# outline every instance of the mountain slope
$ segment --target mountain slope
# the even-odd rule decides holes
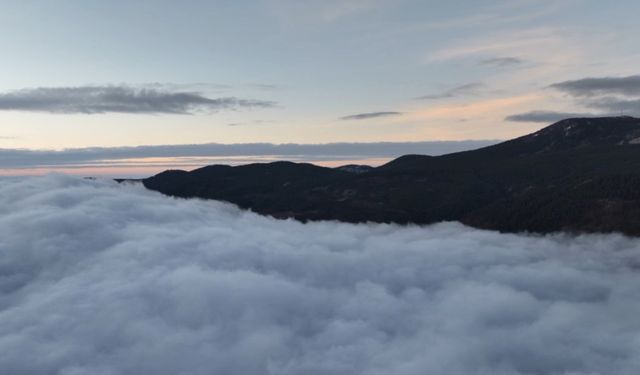
[[[473,226],[504,231],[548,232],[562,230],[592,232],[618,231],[640,236],[640,144],[640,119],[628,117],[566,119],[529,135],[481,149],[440,156],[407,155],[362,173],[350,173],[346,170],[326,168],[305,164],[285,163],[257,164],[238,167],[213,166],[190,172],[168,171],[143,181],[146,187],[174,196],[225,200],[260,213],[282,218],[291,217],[302,220],[324,220],[331,219],[354,222],[370,221],[425,224],[445,220],[457,220]]]

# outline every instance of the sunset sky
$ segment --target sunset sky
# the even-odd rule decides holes
[[[298,144],[490,140],[506,139],[532,132],[558,119],[579,115],[640,114],[640,46],[639,1],[623,0],[613,2],[581,0],[464,1],[364,0],[247,0],[223,1],[61,0],[57,1],[3,0],[0,16],[0,151],[7,155],[0,168],[26,167],[9,161],[14,149],[57,150],[72,148],[225,143],[294,143]]]

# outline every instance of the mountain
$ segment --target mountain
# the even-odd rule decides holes
[[[525,231],[543,233],[558,231],[583,232],[620,232],[631,235],[640,235],[640,119],[628,117],[566,119],[528,135],[485,148],[440,156],[405,155],[377,168],[349,166],[334,169],[305,164],[282,162],[231,167],[216,165],[190,171],[167,171],[142,181],[147,188],[178,197],[195,197],[227,201],[259,213],[281,218],[293,218],[301,220],[338,220],[350,222],[385,222],[427,224],[442,221],[456,220],[471,226],[508,232]]]

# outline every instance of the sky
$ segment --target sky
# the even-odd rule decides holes
[[[168,198],[137,184],[119,184],[104,179],[88,180],[70,176],[54,175],[0,181],[0,367],[3,373],[15,375],[48,374],[132,374],[355,375],[473,374],[477,375],[588,374],[637,375],[640,371],[640,276],[640,242],[618,234],[528,236],[477,230],[454,222],[423,226],[321,222],[303,223],[266,217],[220,202]]]
[[[451,1],[383,0],[251,0],[225,1],[59,0],[1,0],[0,47],[0,148],[4,150],[54,150],[143,146],[253,143],[298,144],[465,141],[472,140],[503,140],[526,134],[565,117],[640,114],[640,47],[638,43],[640,2],[629,0],[610,2],[590,0]]]

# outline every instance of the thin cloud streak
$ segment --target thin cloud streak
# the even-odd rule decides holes
[[[134,88],[129,86],[122,85],[118,86],[45,87],[19,90],[0,94],[0,110],[45,112],[63,114],[93,114],[116,113],[141,114],[192,114],[200,112],[216,112],[222,110],[234,110],[244,108],[266,108],[275,106],[275,102],[232,97],[208,98],[196,92],[182,92],[148,88]]]
[[[566,93],[575,97],[591,97],[605,95],[640,96],[640,75],[632,75],[634,76],[618,77],[588,78],[561,82],[550,85],[549,87]]]
[[[607,114],[628,115],[640,115],[640,75],[633,75],[622,77],[590,77],[576,80],[559,82],[548,86],[550,88],[566,94],[578,104],[587,108],[599,111],[601,115]]]
[[[478,95],[479,91],[485,87],[484,83],[477,82],[473,82],[454,87],[443,92],[442,93],[425,95],[415,99],[424,100],[430,100],[452,98],[462,96]]]
[[[509,67],[523,64],[524,60],[519,58],[513,57],[497,57],[493,58],[490,58],[482,60],[478,63],[481,65],[491,66],[498,67]]]
[[[119,160],[149,158],[174,158],[205,157],[230,158],[242,156],[272,157],[277,156],[285,159],[295,157],[297,161],[311,161],[331,155],[335,158],[392,158],[407,154],[439,155],[483,147],[499,142],[495,140],[470,140],[466,141],[397,142],[308,144],[278,144],[262,143],[240,144],[218,144],[168,145],[126,147],[69,149],[60,151],[42,150],[0,149],[0,168],[16,168],[64,166],[81,163],[91,163],[103,165]]]
[[[505,118],[505,121],[518,122],[550,123],[553,123],[564,119],[571,118],[576,118],[593,117],[602,116],[597,114],[583,113],[560,112],[536,110],[537,111],[532,111],[523,113],[510,115]]]
[[[554,28],[533,28],[506,34],[504,33],[497,33],[492,35],[460,39],[441,49],[430,53],[425,57],[424,62],[429,63],[444,62],[457,59],[462,59],[476,56],[487,59],[497,55],[516,56],[522,56],[526,58],[532,58],[545,48],[554,50],[567,43],[563,38],[558,36],[559,30]]]
[[[402,112],[388,111],[383,111],[379,112],[375,112],[363,113],[345,116],[340,118],[340,120],[362,120],[386,117],[398,116],[403,114]]]
[[[589,100],[586,104],[588,107],[598,109],[612,113],[620,115],[640,115],[640,98],[631,100],[627,100],[614,97],[604,97],[597,99],[593,100]]]

